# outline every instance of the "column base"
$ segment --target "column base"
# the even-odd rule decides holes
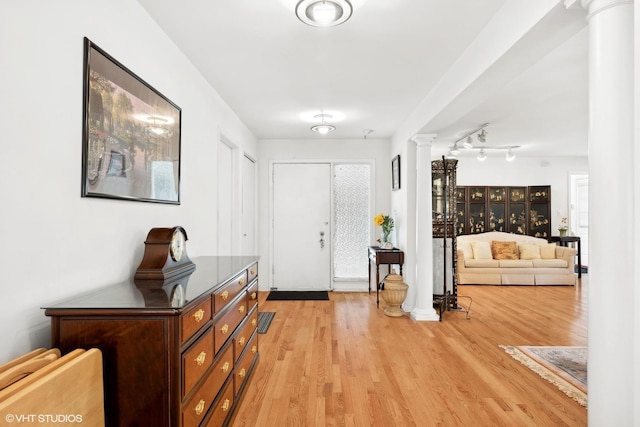
[[[438,321],[441,319],[435,309],[426,309],[414,308],[411,312],[411,318],[417,321]]]

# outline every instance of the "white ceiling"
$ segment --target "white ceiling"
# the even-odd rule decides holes
[[[316,28],[301,23],[294,14],[295,0],[137,0],[192,62],[258,139],[363,138],[365,129],[373,129],[368,138],[391,138],[435,85],[507,0],[351,0],[355,10],[350,20],[336,27]],[[455,139],[484,123],[490,122],[488,143],[492,145],[522,145],[521,154],[534,156],[551,153],[555,155],[586,155],[587,113],[587,31],[575,25],[575,14],[567,14],[567,20],[574,20],[573,28],[560,18],[547,25],[500,64],[501,69],[522,70],[497,86],[475,95],[473,104],[452,107],[441,117],[424,124],[419,133],[438,133],[436,148],[444,151]],[[338,129],[326,137],[316,133],[299,117],[303,112],[343,112],[346,118],[334,124]]]

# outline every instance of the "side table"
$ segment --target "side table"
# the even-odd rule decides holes
[[[577,254],[577,258],[578,278],[581,278],[582,272],[581,257],[581,253],[580,236],[552,236],[547,240],[550,242],[555,242],[562,246],[567,247],[569,243],[576,243]]]
[[[371,261],[375,262],[376,268],[376,304],[379,308],[379,293],[380,285],[379,268],[380,264],[387,264],[389,274],[391,270],[391,265],[399,265],[399,272],[401,276],[404,260],[404,252],[398,249],[383,249],[378,246],[370,246],[368,249],[368,260],[369,264],[368,268],[369,274],[369,294],[371,291],[370,282],[371,284]]]

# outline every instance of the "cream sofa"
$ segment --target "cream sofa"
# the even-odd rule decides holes
[[[544,239],[509,233],[493,231],[479,234],[457,236],[457,284],[511,285],[575,285],[576,279],[574,272],[576,249],[550,244]],[[495,247],[502,246],[517,246],[516,259],[493,259],[502,256],[491,250],[491,242],[515,242],[515,245],[511,243],[494,243]]]

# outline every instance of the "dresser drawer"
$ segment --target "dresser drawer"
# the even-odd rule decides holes
[[[231,304],[225,312],[221,313],[220,318],[214,322],[214,330],[215,338],[214,340],[216,353],[233,334],[235,330],[247,314],[247,299],[245,294],[243,294]]]
[[[180,321],[181,327],[181,344],[185,343],[190,338],[211,319],[212,314],[210,298],[207,298],[190,310],[181,315]]]
[[[249,351],[245,352],[240,360],[236,365],[234,372],[235,380],[235,390],[234,392],[237,396],[243,385],[248,378],[251,365],[253,361],[257,355],[257,333],[250,338],[249,344],[248,342]]]
[[[235,335],[233,340],[235,352],[235,361],[239,358],[242,352],[248,345],[251,337],[257,328],[258,318],[258,310],[254,309],[245,320],[239,328],[239,332]]]
[[[224,309],[227,304],[234,299],[235,296],[242,292],[247,284],[247,275],[246,271],[244,271],[235,277],[230,281],[219,289],[215,291],[213,299],[213,309],[215,313],[217,313]]]
[[[234,404],[234,395],[233,380],[231,379],[225,386],[224,390],[216,401],[214,406],[211,410],[211,415],[206,424],[207,427],[217,427],[221,426],[232,409]]]
[[[250,311],[257,305],[258,301],[258,281],[256,280],[251,284],[247,290],[248,297],[249,303],[249,311]]]
[[[183,389],[182,397],[186,396],[207,370],[212,363],[214,358],[214,337],[213,330],[211,328],[182,355]]]
[[[258,264],[256,263],[252,265],[247,269],[248,277],[248,283],[252,283],[251,282],[258,274]]]
[[[233,368],[233,352],[231,346],[227,346],[221,353],[207,377],[207,378],[196,391],[187,404],[184,405],[182,413],[183,426],[198,426],[202,421],[206,414],[208,409],[227,379],[229,378]]]

